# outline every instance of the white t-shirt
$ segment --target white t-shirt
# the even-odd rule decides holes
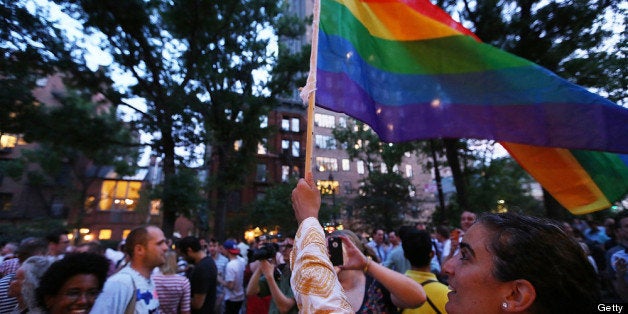
[[[233,281],[235,284],[233,289],[229,289],[226,287],[224,287],[225,296],[225,300],[234,301],[244,301],[245,297],[244,289],[243,285],[245,265],[239,258],[235,258],[228,262],[225,268],[225,275],[224,280],[227,282]]]
[[[153,281],[144,277],[128,265],[107,279],[104,286],[103,291],[96,300],[90,314],[101,314],[124,313],[132,297],[136,297],[135,308],[135,314],[147,314],[158,313],[159,303],[157,292]]]

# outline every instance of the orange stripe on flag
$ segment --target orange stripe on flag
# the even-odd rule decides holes
[[[521,166],[530,174],[563,206],[574,214],[584,214],[610,207],[611,204],[597,185],[568,149],[540,147],[527,145],[501,142],[500,143]]]

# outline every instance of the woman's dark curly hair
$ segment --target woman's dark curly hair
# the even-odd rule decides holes
[[[102,290],[107,277],[110,261],[104,256],[99,254],[89,253],[67,253],[64,258],[53,263],[43,275],[40,280],[40,284],[36,291],[37,299],[39,304],[42,308],[46,308],[45,299],[46,296],[54,296],[58,294],[61,288],[68,280],[74,276],[84,274],[89,274],[93,275],[97,278],[99,290]]]
[[[598,280],[595,271],[578,242],[563,231],[558,222],[546,219],[509,213],[504,214],[485,214],[480,216],[475,224],[479,224],[491,231],[487,240],[489,250],[493,255],[493,261],[494,265],[493,274],[497,280],[504,282],[520,279],[525,279],[533,285],[536,291],[536,298],[531,309],[532,313],[590,313],[600,299]]]

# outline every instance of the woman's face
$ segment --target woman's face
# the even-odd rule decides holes
[[[489,231],[480,224],[473,224],[465,234],[460,245],[460,252],[445,263],[442,270],[449,275],[449,286],[451,290],[448,294],[447,312],[451,314],[462,313],[498,313],[502,311],[501,307],[508,294],[508,284],[499,281],[492,275],[493,265],[492,258],[493,254],[488,249]]]
[[[99,293],[100,293],[98,280],[96,276],[91,274],[79,274],[72,277],[63,284],[56,296],[46,296],[46,303],[50,314],[65,314],[69,313],[73,314],[88,313],[92,307]]]

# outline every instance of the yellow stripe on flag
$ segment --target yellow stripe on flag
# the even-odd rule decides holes
[[[461,35],[462,34],[449,26],[423,15],[402,3],[396,2],[364,2],[357,0],[335,0],[349,9],[355,18],[359,20],[369,31],[374,37],[378,37],[384,39],[398,41],[408,41],[432,39],[451,36]]]

